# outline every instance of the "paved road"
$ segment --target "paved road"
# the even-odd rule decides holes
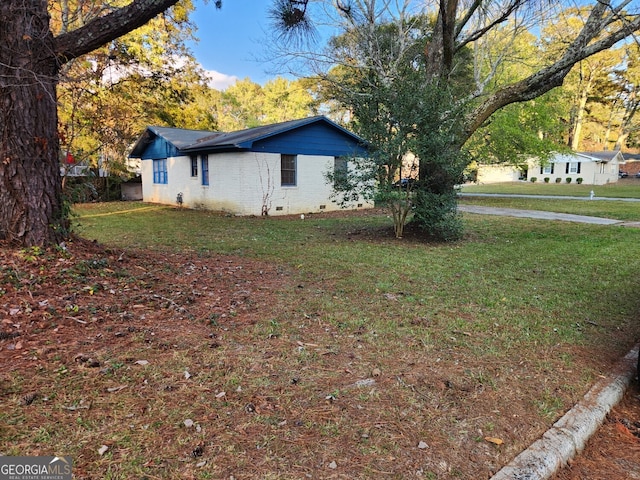
[[[507,208],[464,205],[459,205],[458,209],[463,212],[491,215],[520,217],[527,218],[532,218],[550,220],[556,220],[607,225],[622,224],[626,223],[619,220],[598,217],[550,212],[533,210],[524,210]]]
[[[606,225],[615,225],[636,227],[640,227],[640,222],[631,222],[599,217],[588,216],[533,210],[525,210],[508,208],[467,205],[458,205],[459,211],[477,214],[481,214],[503,216],[508,216],[537,219],[566,221],[584,223]],[[502,197],[531,198],[566,199],[578,200],[597,201],[607,200],[608,201],[621,201],[638,202],[640,199],[634,198],[623,198],[595,197],[593,200],[588,197],[550,196],[531,195],[483,194],[466,194],[462,193],[458,196],[465,197]]]

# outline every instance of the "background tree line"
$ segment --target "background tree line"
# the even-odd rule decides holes
[[[125,161],[128,149],[147,124],[207,130],[232,131],[316,114],[322,106],[336,121],[342,121],[358,107],[355,97],[338,102],[339,92],[332,82],[318,82],[316,77],[291,80],[277,77],[262,86],[245,77],[224,91],[209,87],[207,76],[184,45],[195,34],[188,18],[194,6],[187,1],[169,15],[155,18],[148,24],[66,65],[59,88],[59,117],[63,159],[69,151],[75,161],[105,167],[115,174],[127,174]],[[510,106],[495,114],[487,125],[475,132],[468,144],[476,162],[519,162],[522,154],[540,155],[565,145],[575,150],[633,149],[638,147],[636,110],[637,106],[638,47],[634,44],[602,52],[575,65],[561,88],[536,100]],[[461,74],[457,80],[463,89],[473,84],[472,68],[490,70],[500,57],[500,52],[509,49],[509,57],[503,59],[494,80],[496,84],[517,78],[525,67],[530,73],[541,66],[541,60],[559,48],[573,25],[580,24],[580,10],[568,9],[546,26],[541,40],[526,30],[510,36],[505,28],[482,40],[488,47],[481,56],[466,52],[466,78]],[[83,19],[98,15],[96,4],[58,0],[49,4],[58,33],[77,26]],[[364,55],[346,47],[352,32],[332,39],[331,48],[346,55]],[[416,36],[411,55],[418,56],[430,19],[424,17],[406,20],[417,25],[422,22],[422,34]],[[395,84],[390,92],[377,84],[377,94],[389,98],[403,90]],[[397,80],[409,86],[411,70],[406,68]],[[375,134],[360,131],[368,139],[375,139]],[[338,75],[346,70],[338,66],[332,73]],[[396,38],[387,34],[389,46]],[[393,23],[380,28],[393,29]]]
[[[389,184],[400,172],[398,148],[412,153],[419,165],[415,194],[409,197],[415,223],[431,238],[456,239],[460,234],[454,190],[471,158],[487,161],[515,160],[523,153],[543,154],[560,145],[637,145],[636,94],[637,45],[632,41],[640,25],[640,14],[631,0],[600,0],[578,7],[527,0],[443,0],[439,2],[354,0],[315,3],[308,0],[274,0],[270,16],[287,70],[309,73],[304,81],[261,86],[244,81],[225,92],[213,92],[184,44],[194,33],[190,18],[192,0],[4,0],[0,5],[0,43],[0,128],[0,239],[23,245],[56,243],[68,235],[68,211],[57,172],[66,152],[113,167],[143,126],[154,123],[194,128],[237,129],[327,109],[373,145],[370,173]],[[301,33],[312,39],[316,21],[333,26],[335,35],[326,45],[302,41]]]

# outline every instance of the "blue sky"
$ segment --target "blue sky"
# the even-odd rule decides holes
[[[212,0],[206,5],[200,0],[195,0],[196,9],[192,17],[198,28],[196,36],[200,39],[199,43],[191,46],[196,58],[205,69],[211,73],[214,88],[222,89],[240,79],[248,77],[256,83],[263,84],[276,75],[264,73],[269,67],[258,60],[270,21],[267,13],[274,0],[223,0],[222,9],[216,9]]]

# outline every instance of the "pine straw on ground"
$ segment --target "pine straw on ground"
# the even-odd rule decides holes
[[[488,478],[544,431],[549,423],[532,404],[542,388],[552,388],[569,408],[581,394],[561,386],[572,372],[552,360],[559,352],[547,352],[549,368],[544,371],[532,369],[528,352],[507,361],[471,359],[455,349],[434,352],[417,337],[385,338],[391,333],[371,331],[366,325],[345,332],[317,311],[305,311],[305,301],[316,293],[300,284],[292,273],[276,265],[239,257],[109,249],[78,238],[60,250],[0,248],[0,453],[6,455],[68,455],[73,458],[75,479],[182,478],[288,479],[311,478]],[[416,330],[430,327],[425,319],[408,320]],[[282,298],[297,295],[297,307]],[[584,358],[590,353],[573,351]]]
[[[636,382],[631,385],[620,404],[613,408],[603,425],[589,441],[583,453],[557,474],[552,480],[625,480],[640,479],[640,388]]]

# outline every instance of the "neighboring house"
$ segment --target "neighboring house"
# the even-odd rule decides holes
[[[530,159],[527,175],[527,180],[534,178],[539,182],[544,182],[547,177],[550,183],[554,183],[558,180],[565,184],[569,178],[575,184],[580,177],[582,184],[603,185],[618,181],[619,164],[624,161],[620,151],[605,151],[601,152],[579,152],[563,154],[558,153],[551,157],[548,162],[541,165],[537,159]]]
[[[238,215],[283,215],[338,210],[339,206],[331,201],[332,186],[326,182],[325,174],[339,169],[349,168],[347,159],[366,156],[367,152],[362,139],[323,116],[309,118],[275,124],[229,133],[190,130],[164,127],[148,127],[133,147],[130,157],[141,159],[143,201],[165,204],[180,204],[186,207],[223,211]],[[350,204],[346,208],[370,208],[373,204],[363,201]]]
[[[494,164],[490,165],[480,164],[477,169],[477,174],[475,182],[479,184],[486,184],[508,182],[516,182],[522,177],[522,171],[512,164]]]
[[[624,162],[620,164],[620,170],[626,172],[630,176],[640,176],[640,154],[624,153]]]

